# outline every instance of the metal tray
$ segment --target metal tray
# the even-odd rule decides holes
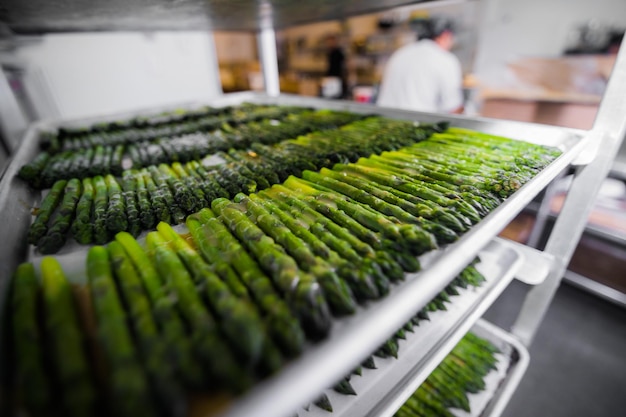
[[[474,257],[477,253],[559,173],[568,166],[589,141],[582,131],[532,124],[393,110],[355,103],[289,96],[270,97],[253,93],[239,93],[224,96],[210,103],[215,106],[235,105],[246,101],[260,103],[294,105],[322,108],[341,109],[361,113],[379,114],[394,118],[431,122],[448,120],[452,125],[560,148],[564,153],[455,243],[420,257],[424,269],[421,273],[408,276],[400,291],[394,291],[383,300],[368,304],[355,315],[338,325],[327,340],[312,347],[306,355],[283,370],[280,377],[266,382],[238,405],[227,415],[263,416],[280,416],[313,399],[315,395],[347,373],[388,338],[424,305],[441,291]],[[15,176],[21,165],[32,159],[38,150],[38,136],[41,131],[61,125],[83,125],[101,121],[132,117],[165,109],[154,109],[149,112],[126,113],[86,119],[40,122],[31,127],[27,132],[20,148],[0,183],[0,234],[3,238],[0,242],[0,311],[4,310],[10,273],[14,270],[18,263],[30,258],[25,242],[27,228],[31,221],[30,209],[41,198],[41,193],[33,191]],[[282,392],[280,405],[272,398],[262,398],[266,392]],[[170,108],[194,108],[201,104],[189,104]]]
[[[333,406],[333,417],[383,417],[392,416],[438,365],[508,285],[525,260],[520,253],[502,240],[495,239],[479,253],[481,261],[476,268],[486,277],[486,282],[480,288],[472,288],[460,291],[460,295],[452,297],[447,311],[438,311],[430,315],[430,321],[421,323],[419,327],[414,327],[414,333],[407,332],[407,339],[398,341],[400,346],[398,358],[375,358],[377,370],[364,369],[361,377],[353,376],[350,381],[356,392],[357,396],[348,396],[339,394],[330,389],[325,391]],[[298,417],[327,417],[329,413],[316,407],[310,407],[308,411],[304,409],[298,411]],[[339,333],[343,330],[338,326]]]

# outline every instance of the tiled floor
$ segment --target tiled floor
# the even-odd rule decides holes
[[[530,366],[502,417],[579,417],[613,417],[626,415],[626,310],[606,302],[563,283],[559,289],[530,349]],[[526,292],[527,286],[514,281],[485,315],[486,319],[508,330],[512,324]]]

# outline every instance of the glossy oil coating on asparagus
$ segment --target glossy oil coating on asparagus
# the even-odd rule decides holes
[[[116,288],[107,250],[101,246],[93,246],[87,254],[87,266],[88,280],[97,321],[98,335],[99,342],[104,354],[108,370],[110,393],[114,404],[112,408],[117,416],[152,416],[156,414],[151,402],[150,389],[146,372],[139,362],[139,356],[127,323],[127,317]]]
[[[187,220],[187,225],[200,251],[208,261],[215,264],[220,258],[220,254],[226,262],[234,267],[241,280],[258,306],[267,321],[268,329],[272,337],[288,357],[302,352],[305,337],[298,321],[291,312],[287,303],[274,288],[270,278],[262,271],[260,266],[246,251],[242,245],[223,223],[219,220],[211,210],[204,209],[197,214],[190,216]],[[214,251],[217,247],[220,251]]]
[[[67,184],[64,191],[63,198],[56,216],[52,221],[45,235],[41,238],[37,244],[37,248],[41,253],[46,254],[55,253],[65,243],[67,235],[75,215],[76,211],[76,207],[81,195],[82,188],[80,179],[72,179]]]
[[[107,217],[107,231],[103,233],[96,229],[99,244],[111,238],[116,231],[125,230],[136,236],[141,229],[150,231],[155,225],[152,216],[159,220],[176,224],[182,223],[187,215],[209,206],[214,199],[222,197],[234,198],[238,193],[250,194],[265,189],[292,176],[303,177],[321,191],[335,191],[391,217],[397,218],[433,234],[440,244],[450,243],[494,209],[507,197],[559,154],[554,150],[460,129],[448,128],[442,124],[416,126],[410,123],[376,117],[352,118],[340,112],[317,111],[289,116],[283,122],[237,125],[212,136],[217,142],[227,137],[231,139],[232,145],[217,146],[217,154],[200,160],[205,153],[193,151],[186,146],[198,142],[186,140],[178,144],[159,140],[162,155],[171,155],[170,166],[160,157],[152,155],[157,144],[150,142],[146,149],[133,145],[133,152],[144,155],[150,154],[146,169],[123,172],[121,180],[111,181],[111,177],[105,176],[111,213]],[[116,147],[98,145],[91,149],[94,161],[119,159],[120,145]],[[284,140],[299,129],[321,129],[332,126],[336,129],[315,131],[294,139]],[[253,141],[242,132],[255,132],[259,141]],[[139,206],[140,222],[133,208],[135,200]],[[93,213],[93,223],[97,224],[98,211]],[[126,220],[120,215],[127,204],[126,213]],[[404,227],[404,233],[411,233],[411,227]],[[124,190],[120,199],[119,182]],[[87,241],[79,234],[78,242]],[[129,178],[135,178],[133,188]],[[60,159],[63,152],[53,157]],[[321,168],[327,170],[316,173]]]
[[[44,252],[58,250],[69,229],[78,243],[113,243],[90,249],[86,266],[98,340],[76,343],[84,337],[78,324],[78,336],[68,338],[72,350],[82,351],[86,386],[104,388],[103,392],[58,403],[66,413],[111,399],[107,407],[121,415],[140,414],[183,415],[186,404],[184,393],[207,389],[237,393],[283,366],[289,360],[330,333],[335,319],[351,314],[388,293],[407,273],[420,270],[419,255],[454,242],[559,155],[553,150],[438,124],[417,126],[409,122],[331,112],[301,111],[291,115],[284,108],[241,107],[181,117],[186,127],[198,127],[201,134],[180,131],[169,120],[105,125],[85,130],[69,130],[49,140],[49,154],[23,171],[31,178],[39,170],[46,186],[58,172],[85,173],[53,185],[28,236]],[[381,345],[361,366],[375,369],[377,360],[401,355],[402,340],[422,320],[447,309],[462,288],[479,285],[484,278],[471,265],[390,339]],[[14,297],[26,299],[17,330],[24,338],[40,320],[31,278]],[[93,354],[89,348],[102,353],[106,378],[92,376]],[[25,352],[24,371],[36,375],[38,353]],[[356,391],[348,376],[333,388],[352,396]],[[175,132],[175,139],[150,138],[149,130]],[[25,399],[27,406],[35,410],[51,397]],[[47,363],[61,366],[44,351],[43,376],[50,376]],[[467,407],[462,394],[440,390],[453,396],[454,406]],[[180,235],[171,225],[184,222],[190,234]],[[44,277],[61,268],[46,260]],[[43,344],[61,343],[46,330]],[[321,397],[317,403],[330,410],[328,398]],[[135,169],[120,170],[131,158]],[[60,382],[63,395],[72,378]],[[154,228],[144,240],[135,238]],[[209,148],[218,153],[205,159]],[[137,407],[144,400],[154,407]],[[79,181],[79,176],[102,174]],[[17,275],[30,275],[25,268]],[[476,380],[469,388],[481,387]],[[446,381],[443,373],[436,382]]]
[[[54,370],[61,385],[63,409],[68,416],[80,416],[91,415],[95,414],[96,396],[92,373],[87,353],[84,347],[85,340],[81,328],[71,287],[58,261],[50,257],[44,257],[41,263],[42,288],[46,335],[48,339],[54,366]]]
[[[16,366],[16,372],[17,388],[25,406],[34,416],[45,416],[54,408],[51,387],[52,382],[44,367],[44,336],[38,322],[39,306],[39,285],[34,266],[30,263],[23,263],[17,269],[13,277],[11,311],[12,315],[14,351]]]

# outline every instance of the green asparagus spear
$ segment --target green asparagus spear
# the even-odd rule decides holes
[[[145,416],[155,415],[155,411],[151,405],[149,384],[147,376],[138,361],[139,357],[126,321],[126,314],[123,308],[117,292],[111,269],[107,249],[101,246],[93,246],[87,254],[87,271],[92,298],[98,324],[98,331],[99,341],[105,356],[109,372],[109,385],[113,403],[112,407],[117,415],[128,416],[140,415]]]
[[[108,202],[106,216],[106,226],[111,235],[121,231],[126,231],[128,228],[128,220],[126,214],[126,209],[124,199],[120,185],[112,175],[105,175],[105,181],[108,192]]]
[[[131,174],[134,178],[136,188],[137,204],[139,214],[139,218],[142,230],[150,230],[156,225],[156,221],[154,211],[154,207],[152,203],[154,201],[153,197],[150,193],[143,172],[135,172]]]
[[[439,205],[457,210],[463,215],[467,217],[474,223],[479,221],[480,217],[475,209],[462,201],[453,200],[446,197],[440,193],[432,190],[412,180],[409,176],[396,174],[391,175],[386,171],[370,167],[360,164],[351,164],[345,166],[345,170],[359,174],[379,183],[419,197],[425,200],[431,201]]]
[[[37,211],[36,217],[28,232],[27,241],[31,244],[35,244],[44,236],[47,231],[48,226],[48,222],[52,214],[60,202],[67,182],[66,180],[62,180],[56,182],[50,191],[43,200],[41,206]]]
[[[126,215],[128,223],[128,227],[127,228],[129,233],[134,236],[138,236],[142,229],[138,200],[138,193],[135,179],[132,171],[126,171],[123,173],[122,184],[124,205],[126,209]]]
[[[170,206],[173,202],[172,198],[167,198],[162,187],[157,187],[150,173],[146,170],[142,170],[139,175],[141,175],[150,199],[151,208],[152,208],[151,212],[154,216],[155,222],[151,227],[156,226],[156,221],[171,222]]]
[[[98,244],[106,243],[109,239],[109,234],[106,225],[108,201],[108,192],[106,182],[102,176],[97,176],[92,179],[95,190],[93,217],[93,227],[94,235],[93,233],[94,242]]]
[[[239,244],[236,241],[232,243],[228,242],[233,238],[228,231],[224,229],[225,234],[222,236],[223,241],[216,236],[219,232],[215,232],[215,237],[208,229],[209,220],[200,220],[200,216],[207,213],[210,209],[205,209],[192,215],[187,218],[186,224],[192,235],[196,246],[206,261],[214,267],[215,271],[237,297],[244,299],[249,299],[250,295],[244,275],[240,278],[234,267],[237,263],[231,258],[240,256],[238,251],[233,250],[234,246]],[[246,274],[249,270],[243,270],[241,274]],[[262,271],[259,270],[260,275],[256,276],[263,276]],[[224,244],[222,249],[221,244],[227,242],[230,244]],[[221,223],[218,224],[223,227]],[[246,263],[247,259],[243,262]]]
[[[84,346],[83,335],[81,331],[71,288],[57,260],[50,257],[43,257],[41,264],[43,299],[46,334],[50,344],[51,355],[53,359],[55,373],[63,390],[63,404],[67,415],[76,416],[95,415],[95,392]]]
[[[283,201],[287,204],[298,210],[303,214],[302,218],[311,219],[311,223],[321,225],[339,239],[347,243],[362,256],[373,261],[371,265],[375,273],[379,266],[384,270],[385,275],[395,280],[401,279],[403,275],[402,269],[398,267],[395,261],[382,251],[376,252],[370,244],[379,249],[384,248],[383,240],[376,234],[365,228],[348,216],[329,206],[320,204],[317,201],[297,198],[296,194],[283,186],[275,185],[271,189],[261,192],[266,193],[279,201]],[[378,273],[375,278],[379,293],[386,294],[384,290],[389,287],[388,279]],[[307,205],[304,201],[308,201],[312,206]],[[397,251],[394,255],[401,255]],[[317,230],[313,226],[312,231]]]
[[[13,285],[11,301],[16,379],[20,393],[27,410],[35,416],[43,416],[48,414],[52,408],[51,383],[44,367],[44,358],[43,339],[38,322],[38,295],[39,287],[33,266],[30,262],[19,265],[13,277]]]
[[[180,180],[172,169],[167,164],[160,164],[159,169],[162,174],[162,177],[166,179],[177,205],[187,212],[192,212],[200,208],[200,202],[192,191]]]
[[[213,310],[220,319],[220,328],[226,335],[230,342],[244,358],[248,366],[255,368],[259,361],[264,342],[263,325],[259,316],[251,305],[237,298],[220,279],[216,276],[198,253],[179,235],[166,223],[161,222],[157,227],[160,234],[169,241],[170,245],[176,252],[192,275],[197,287],[202,288],[205,296]]]
[[[282,248],[278,245],[259,228],[241,211],[241,207],[225,199],[215,199],[212,204],[212,208],[224,223],[255,256],[258,262],[273,279],[274,283],[287,298],[290,305],[296,312],[311,337],[318,338],[325,336],[330,329],[331,324],[329,308],[319,285],[313,277],[300,270],[295,260],[285,253]]]
[[[185,330],[184,325],[176,306],[176,302],[169,289],[164,283],[144,250],[132,236],[125,232],[121,232],[116,235],[116,240],[124,249],[127,258],[130,259],[150,301],[154,318],[160,330],[165,343],[168,347],[169,356],[173,361],[173,365],[185,384],[190,387],[197,388],[201,386],[203,381],[203,374],[201,368],[194,363],[194,356],[190,342]],[[125,270],[126,273],[131,274],[132,270]]]
[[[360,203],[368,206],[383,214],[388,216],[401,222],[415,224],[434,235],[439,243],[450,243],[458,239],[458,235],[452,230],[423,218],[413,216],[412,214],[399,207],[377,198],[363,190],[342,182],[311,171],[303,171],[303,178],[321,187],[326,188],[345,195]]]
[[[221,340],[215,320],[210,313],[204,306],[196,290],[191,277],[178,257],[169,247],[166,241],[156,232],[152,232],[147,235],[147,244],[153,260],[159,272],[178,299],[178,307],[191,328],[192,342],[199,357],[204,363],[213,379],[212,384],[217,387],[224,386],[229,389],[240,391],[250,385],[251,377],[242,370],[226,344]]]
[[[285,302],[276,292],[270,280],[226,227],[218,220],[210,209],[203,209],[199,213],[189,216],[187,220],[187,225],[200,251],[209,262],[213,262],[220,252],[213,251],[217,247],[227,260],[237,271],[243,282],[265,316],[271,335],[286,355],[291,356],[301,353],[304,343],[304,334],[298,322],[291,313]]]
[[[331,192],[319,191],[313,187],[311,183],[291,176],[284,184],[286,187],[302,194],[314,197],[318,203],[323,204],[327,200],[329,206],[332,205],[331,209],[335,207],[343,211],[363,226],[375,232],[381,233],[389,239],[395,242],[415,255],[419,255],[429,250],[436,248],[436,242],[434,236],[415,225],[405,224],[399,225],[384,215],[368,209],[350,199]]]
[[[131,260],[126,254],[122,245],[118,241],[114,241],[109,244],[107,249],[115,278],[123,300],[128,309],[130,322],[137,339],[139,355],[149,377],[155,392],[157,401],[173,415],[182,415],[186,407],[181,388],[175,374],[175,367],[169,359],[178,353],[168,345],[176,334],[161,335],[154,319],[149,299],[144,290],[139,276]],[[169,330],[164,326],[164,331]]]
[[[41,184],[41,175],[44,169],[48,163],[50,159],[50,154],[47,152],[41,152],[29,163],[21,167],[20,171],[18,172],[18,176],[36,188],[40,188]]]
[[[196,178],[188,173],[180,163],[176,162],[172,164],[172,169],[184,184],[194,195],[196,205],[189,211],[196,212],[210,203]]]
[[[349,247],[340,246],[348,256],[353,255],[351,264],[346,260],[341,258],[339,254],[331,249],[310,230],[312,227],[307,228],[302,226],[302,222],[296,217],[292,217],[278,207],[277,202],[267,199],[263,199],[255,194],[251,194],[250,199],[262,205],[270,212],[275,215],[297,236],[302,239],[315,251],[316,255],[322,257],[335,266],[340,277],[346,280],[357,298],[362,299],[375,298],[378,294],[371,272],[369,265],[361,260],[357,254]],[[325,234],[323,227],[320,233]],[[331,243],[336,240],[330,239]]]
[[[122,161],[124,152],[124,145],[119,145],[114,148],[110,163],[110,173],[116,176],[121,176],[123,171]]]
[[[76,208],[76,216],[71,227],[71,231],[73,236],[76,241],[82,244],[87,244],[92,242],[93,237],[92,210],[95,192],[92,180],[91,178],[86,178],[82,180],[82,193]]]
[[[39,251],[44,254],[56,253],[63,245],[66,239],[66,235],[69,229],[75,213],[77,204],[81,195],[81,181],[77,179],[72,179],[67,184],[65,188],[63,198],[57,214],[47,232],[39,241],[37,246]]]
[[[314,276],[321,286],[331,309],[336,315],[344,315],[354,313],[356,306],[352,292],[347,284],[337,276],[332,267],[323,260],[315,255],[305,241],[297,236],[282,222],[278,216],[274,216],[260,204],[256,203],[243,194],[238,194],[234,200],[247,209],[248,218],[255,219],[257,224],[267,235],[271,237],[287,251],[298,263],[300,267]]]

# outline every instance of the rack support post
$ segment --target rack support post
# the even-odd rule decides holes
[[[279,76],[277,58],[275,32],[273,28],[269,27],[265,27],[260,30],[257,36],[259,49],[260,58],[264,81],[265,89],[268,96],[278,96],[280,93]]]
[[[544,283],[533,288],[528,292],[512,331],[526,346],[530,345],[549,307],[579,241],[601,185],[609,172],[626,134],[626,61],[626,48],[622,48],[617,59],[604,97],[601,103],[593,128],[589,131],[590,143],[597,141],[597,153],[590,164],[578,168],[560,214],[557,219],[544,251],[554,256],[555,261]]]

